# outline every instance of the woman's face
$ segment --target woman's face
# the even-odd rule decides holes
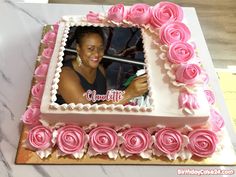
[[[100,35],[95,33],[89,33],[82,37],[81,44],[78,45],[77,50],[78,53],[82,61],[82,64],[88,67],[93,68],[97,68],[104,54],[104,50],[103,41]]]

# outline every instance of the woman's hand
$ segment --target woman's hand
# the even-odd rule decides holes
[[[134,79],[130,84],[126,90],[125,90],[127,95],[128,95],[132,98],[137,97],[143,95],[148,91],[147,74],[145,74],[140,76],[139,76]]]

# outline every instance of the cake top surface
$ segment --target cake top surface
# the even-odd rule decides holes
[[[161,2],[152,7],[148,5],[140,3],[128,8],[121,4],[111,7],[106,15],[93,12],[89,12],[86,17],[80,16],[65,16],[61,19],[54,51],[48,72],[44,94],[42,101],[41,111],[44,112],[50,109],[59,112],[65,111],[85,113],[96,110],[96,114],[110,114],[110,110],[115,114],[127,114],[127,110],[133,114],[142,114],[142,112],[152,115],[173,116],[180,117],[186,115],[197,116],[206,116],[209,114],[208,105],[203,88],[206,75],[204,69],[198,56],[195,44],[191,37],[191,33],[187,26],[183,22],[183,10],[179,6],[172,3]],[[72,50],[79,56],[76,47],[70,49],[67,44],[76,28],[85,28],[90,26],[101,29],[105,35],[106,45],[103,60],[112,58],[112,64],[109,64],[107,77],[109,83],[107,92],[102,94],[94,93],[94,90],[90,89],[81,93],[77,92],[78,97],[74,97],[63,104],[58,104],[57,97],[63,82],[63,63],[66,57],[65,54],[68,50]],[[131,81],[134,77],[139,78],[143,76],[136,76],[139,70],[144,72],[146,85],[145,92],[145,96],[141,95],[125,101],[127,95],[135,95],[135,90],[130,89],[135,84]],[[125,66],[115,68],[115,70],[122,69],[124,73],[118,72],[114,74],[114,66],[119,64],[115,60],[123,60],[129,63],[130,67]],[[131,45],[126,43],[127,47],[119,48],[126,45],[117,38],[128,38]],[[82,69],[77,69],[81,76],[85,76]],[[127,34],[125,34],[131,31],[138,34]],[[134,52],[127,54],[129,51],[135,48]],[[131,70],[131,74],[127,68],[132,68],[137,67]],[[139,14],[140,9],[145,13]],[[131,61],[136,64],[130,65]],[[125,78],[118,82],[120,78]]]

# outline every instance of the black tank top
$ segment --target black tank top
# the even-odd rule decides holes
[[[80,82],[86,93],[87,90],[96,90],[96,93],[99,94],[106,94],[106,79],[99,69],[97,69],[96,73],[96,77],[94,83],[90,83],[78,72],[74,70],[72,63],[73,60],[69,60],[64,63],[63,62],[63,67],[69,67],[73,69],[76,73],[80,80]],[[62,96],[58,94],[57,93],[57,98],[56,103],[61,104],[62,104],[66,103]]]

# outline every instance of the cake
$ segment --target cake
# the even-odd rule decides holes
[[[30,103],[22,117],[22,121],[29,128],[25,147],[35,152],[42,158],[50,158],[50,154],[56,150],[58,156],[69,156],[80,159],[84,157],[100,156],[110,159],[137,157],[149,160],[163,156],[170,160],[180,159],[184,160],[196,157],[205,158],[211,157],[218,149],[220,139],[219,135],[224,124],[223,119],[215,106],[215,97],[208,84],[208,78],[197,52],[197,47],[192,39],[190,31],[184,19],[182,7],[170,2],[161,2],[152,7],[146,4],[139,3],[127,8],[122,4],[118,4],[111,7],[106,14],[90,12],[85,16],[63,16],[59,22],[52,26],[44,36],[41,42],[44,48],[38,59],[38,64],[35,71],[35,79],[32,86]],[[75,35],[77,28],[95,27],[103,30],[108,50],[104,57],[135,64],[130,68],[136,68],[136,64],[144,66],[126,80],[122,82],[130,84],[135,78],[146,73],[148,90],[144,95],[133,98],[122,104],[117,103],[123,99],[126,90],[120,86],[115,88],[110,87],[105,94],[98,94],[93,90],[85,90],[83,96],[87,98],[88,103],[74,102],[58,104],[58,97],[62,71],[65,60],[71,60],[68,51],[76,52],[76,48],[68,49],[68,43],[71,33]],[[137,40],[132,44],[136,50],[129,58],[117,54],[118,48],[126,37],[127,30],[138,36],[138,45]],[[142,51],[137,51],[137,46],[141,46]],[[113,72],[110,82],[115,80]],[[108,99],[113,102],[107,103]],[[121,69],[126,72],[125,67]],[[96,63],[98,59],[93,59]]]

